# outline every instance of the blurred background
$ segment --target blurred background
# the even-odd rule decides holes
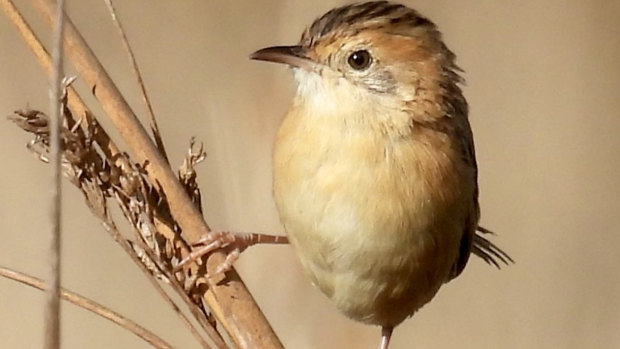
[[[483,225],[500,233],[493,240],[512,255],[518,263],[498,272],[474,257],[461,277],[446,285],[431,303],[396,329],[391,348],[620,348],[620,37],[620,1],[547,0],[539,2],[475,0],[405,1],[437,23],[464,69],[479,164]],[[271,196],[271,148],[277,127],[294,93],[294,84],[290,71],[281,66],[250,61],[248,54],[267,45],[296,43],[303,29],[321,14],[345,1],[185,1],[117,1],[117,10],[140,64],[173,165],[179,165],[192,135],[205,142],[208,158],[198,169],[207,221],[215,229],[283,233]],[[178,348],[198,348],[197,344],[132,263],[93,218],[75,189],[65,182],[63,264],[63,285],[122,313],[164,337]],[[377,348],[380,329],[356,323],[340,315],[321,293],[312,287],[288,246],[258,246],[244,252],[236,266],[287,348]],[[3,174],[0,183],[0,265],[43,277],[46,269],[47,233],[50,170],[23,147],[30,138],[4,119],[0,123],[0,162]],[[48,111],[47,80],[37,62],[6,17],[0,15],[0,116],[27,106]],[[129,66],[103,1],[68,1],[68,13],[139,114],[144,115]],[[38,348],[42,343],[43,293],[0,277],[0,348]],[[147,344],[120,328],[88,312],[63,303],[63,348],[150,348]],[[50,33],[27,0],[15,1],[47,45]]]

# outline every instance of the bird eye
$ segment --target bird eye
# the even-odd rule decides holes
[[[353,69],[358,70],[362,70],[367,68],[371,64],[372,60],[370,53],[366,50],[359,50],[352,53],[348,58],[348,63]]]

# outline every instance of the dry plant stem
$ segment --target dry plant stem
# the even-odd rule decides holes
[[[183,300],[187,304],[189,309],[201,326],[207,333],[218,349],[228,349],[228,347],[218,332],[210,325],[203,312],[199,310],[189,297],[180,284],[176,280],[173,275],[171,275],[165,270],[161,270],[170,281],[170,285]],[[110,230],[115,240],[118,239],[124,250],[126,250],[132,259],[136,261],[139,266],[148,273],[144,264],[139,261],[136,255],[125,239],[124,240],[118,231],[112,223],[107,223],[106,228]],[[180,311],[179,313],[185,323],[187,320],[187,324],[194,335],[199,341],[204,348],[209,348],[208,344],[202,338],[199,333],[196,332],[194,327]],[[157,260],[157,257],[153,255],[151,249],[145,244],[143,240],[138,237],[136,240],[139,245],[148,255],[151,260]],[[178,308],[172,301],[154,278],[152,273],[150,279],[156,288],[166,295],[165,297],[167,302],[170,301],[170,304],[177,312]]]
[[[205,349],[209,347],[195,328],[180,311],[155,279],[164,278],[174,286],[175,291],[182,295],[192,313],[219,348],[228,348],[215,328],[213,323],[209,322],[200,306],[189,300],[183,288],[178,287],[179,279],[170,277],[167,265],[169,257],[160,260],[161,251],[156,255],[145,244],[144,237],[148,239],[152,231],[145,231],[141,234],[142,229],[149,229],[144,225],[140,224],[136,225],[135,217],[127,216],[143,209],[129,203],[123,203],[119,195],[126,197],[132,197],[137,200],[136,192],[126,191],[136,187],[127,186],[121,187],[123,182],[122,177],[126,179],[131,178],[131,169],[125,169],[124,175],[109,173],[101,166],[108,161],[93,148],[91,135],[78,131],[73,116],[68,109],[63,109],[67,127],[63,127],[62,133],[63,141],[63,172],[69,180],[73,184],[81,191],[91,212],[102,221],[104,227],[139,266],[151,281],[155,283],[156,288],[173,307],[176,313],[181,316],[184,322],[197,337]],[[40,112],[31,110],[18,111],[9,119],[26,132],[36,135],[34,139],[28,143],[28,149],[35,153],[41,161],[49,163],[49,117]],[[115,197],[135,230],[138,234],[138,241],[143,244],[140,250],[135,248],[135,243],[130,247],[128,240],[124,239],[118,231],[106,204],[106,198]],[[111,178],[118,178],[117,185],[109,186]],[[158,248],[169,248],[162,243]],[[74,125],[71,129],[67,128],[70,124]],[[148,252],[148,258],[143,254]]]
[[[118,31],[132,66],[133,71],[134,71],[144,104],[150,119],[152,133],[157,146],[163,157],[168,162],[169,162],[158,125],[153,110],[152,106],[148,97],[141,73],[136,60],[132,49],[128,42],[128,40],[120,21],[118,20],[116,12],[112,2],[112,0],[104,0],[108,8],[113,21]]]
[[[119,149],[109,137],[104,129],[100,127],[97,121],[72,86],[67,86],[67,98],[69,107],[83,117],[81,125],[85,130],[89,125],[93,125],[96,129],[94,136],[96,141],[105,154],[108,159],[116,159],[123,160],[125,157],[117,157],[120,153]],[[48,75],[51,75],[51,60],[48,54],[34,33],[14,5],[10,0],[0,0],[0,5],[9,19],[16,27],[41,64]],[[193,325],[174,303],[155,278],[144,266],[140,260],[138,260],[131,248],[123,238],[119,239],[112,234],[115,239],[144,272],[149,280],[156,288],[158,292],[180,317],[182,321],[201,344],[203,347],[208,348],[207,344]],[[204,329],[214,341],[218,348],[227,348],[220,336],[208,322],[201,311],[196,308],[192,301],[188,298],[183,289],[174,282],[174,287],[177,293],[183,297],[188,307]]]
[[[162,287],[155,277],[140,260],[132,248],[127,241],[118,230],[113,222],[109,221],[104,222],[104,227],[128,255],[144,273],[151,284],[165,301],[181,319],[181,320],[200,344],[202,348],[207,349],[211,348],[202,336],[188,318],[183,313]],[[203,326],[211,338],[220,338],[219,335],[211,326]],[[225,344],[221,341],[222,345],[215,339],[214,340],[219,348],[226,348]],[[149,249],[142,242],[142,247],[145,251],[149,251]],[[155,260],[153,256],[151,256],[151,260]],[[185,294],[183,291],[181,294]]]
[[[210,231],[190,201],[176,177],[157,149],[133,112],[107,73],[79,33],[69,18],[66,19],[66,26],[65,47],[68,55],[82,77],[91,88],[93,93],[120,133],[134,154],[138,163],[148,163],[147,167],[148,175],[153,182],[159,184],[169,200],[172,213],[179,223],[189,243],[197,240],[203,235]],[[41,13],[46,21],[50,23],[54,1],[48,0],[32,0],[36,7]]]
[[[61,162],[61,142],[60,135],[62,124],[61,81],[63,77],[63,51],[62,44],[64,24],[64,0],[60,0],[57,5],[53,33],[52,66],[51,86],[49,91],[50,105],[50,161],[52,166],[51,225],[51,244],[49,254],[49,270],[46,294],[45,312],[44,345],[45,349],[60,349],[60,296],[61,274],[61,217],[62,200],[61,181],[62,177]]]
[[[11,0],[0,0],[0,5],[7,16],[23,37],[26,43],[35,55],[47,74],[51,76],[52,70],[52,64],[50,56],[27,23],[14,5]],[[105,131],[99,125],[88,108],[71,85],[67,89],[67,103],[72,110],[83,119],[81,125],[84,130],[90,125],[94,124],[97,130],[94,136],[98,144],[106,155],[108,159],[113,159],[116,155],[120,154],[118,147],[114,144]]]
[[[65,48],[74,65],[83,78],[91,88],[95,96],[122,136],[139,163],[148,163],[147,172],[151,180],[159,186],[165,194],[172,214],[181,227],[183,236],[190,244],[196,242],[210,231],[196,207],[189,198],[173,172],[161,155],[127,103],[68,17],[66,21]],[[226,282],[213,283],[204,296],[205,301],[239,348],[282,348],[282,345],[235,270],[231,269],[227,274]],[[53,16],[54,2],[50,0],[31,0],[49,24]],[[225,253],[218,251],[207,257],[207,271],[214,272],[219,265],[225,261]]]
[[[125,157],[117,157],[120,153],[119,149],[109,137],[104,129],[100,127],[97,121],[72,86],[67,86],[67,103],[72,110],[82,117],[81,126],[85,129],[90,125],[94,126],[96,130],[94,137],[96,141],[108,159],[118,158],[120,162]],[[48,75],[52,74],[51,63],[51,58],[38,39],[12,2],[9,0],[0,0],[0,5],[11,22],[15,25],[27,44],[31,49]],[[128,254],[133,261],[144,271],[146,276],[166,302],[172,307],[174,312],[177,313],[181,320],[188,328],[204,348],[208,348],[208,345],[197,330],[171,299],[151,273],[146,269],[140,260],[138,260],[134,252],[125,240],[117,232],[112,234],[114,238]],[[210,324],[203,320],[204,314],[196,309],[191,300],[187,299],[186,303],[205,330],[214,340],[219,348],[225,348],[220,336],[214,330]],[[185,295],[182,289],[180,294]]]
[[[159,349],[172,349],[173,347],[155,334],[142,327],[136,323],[109,309],[102,305],[80,295],[64,289],[60,289],[60,297],[80,307],[90,311],[115,323],[128,330],[149,343]],[[38,289],[44,290],[46,286],[43,281],[34,277],[2,267],[0,267],[0,275]]]
[[[209,324],[203,312],[202,312],[195,306],[189,306],[189,309],[201,326],[207,333],[218,349],[229,349],[229,346],[224,341],[224,340],[214,327]],[[192,327],[192,334],[196,337],[203,348],[209,349],[210,347],[202,337],[195,329],[195,328],[183,314],[179,310],[179,314],[187,321],[187,325]],[[186,304],[193,304],[178,282],[172,281],[171,284],[172,288],[181,296]],[[147,248],[146,250],[152,260],[154,257]],[[166,276],[169,280],[173,280],[172,275],[166,274]],[[175,304],[171,303],[174,308],[178,310]],[[147,246],[142,245],[143,248]],[[166,292],[162,289],[163,292]]]

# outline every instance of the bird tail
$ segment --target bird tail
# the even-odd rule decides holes
[[[478,225],[476,235],[475,233],[472,249],[472,253],[484,260],[487,263],[494,266],[499,269],[501,269],[501,265],[508,265],[514,263],[514,260],[505,252],[483,236],[486,235],[496,235],[493,232],[483,227],[479,226]]]

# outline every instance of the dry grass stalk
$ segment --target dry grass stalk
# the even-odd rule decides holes
[[[63,49],[62,45],[64,25],[64,0],[60,0],[57,5],[53,30],[52,74],[50,78],[50,88],[49,93],[51,117],[49,131],[49,146],[52,167],[51,204],[50,216],[51,230],[50,249],[48,253],[49,263],[49,268],[46,293],[44,343],[45,349],[60,349],[60,298],[61,276],[61,244],[62,232],[61,225],[62,211],[61,158],[62,147],[61,140],[61,120],[62,116],[61,89],[61,81],[63,77]]]
[[[183,296],[195,317],[218,348],[228,348],[215,326],[212,317],[201,301],[201,295],[204,291],[205,279],[189,272],[179,272],[174,275],[170,272],[182,255],[180,251],[188,248],[178,233],[178,226],[172,219],[163,199],[157,190],[150,185],[146,179],[143,168],[138,164],[132,163],[127,154],[118,154],[115,159],[107,159],[94,140],[93,134],[102,130],[92,125],[87,131],[79,127],[80,122],[75,120],[69,109],[65,108],[63,112],[65,121],[61,134],[63,174],[82,192],[89,208],[101,221],[104,227],[125,250],[153,277],[164,281]],[[24,130],[34,135],[34,139],[26,146],[42,161],[49,162],[49,119],[43,112],[32,110],[22,110],[9,117],[14,122]],[[116,201],[136,233],[134,239],[127,239],[120,233],[108,207],[109,200]],[[167,233],[171,234],[169,238],[161,234],[157,228],[154,217],[172,227]],[[197,162],[190,159],[199,159],[190,150],[189,164],[184,166],[192,171]],[[205,348],[209,346],[191,326],[190,329]],[[196,184],[190,180],[186,182],[190,188],[195,188]],[[186,318],[185,323],[192,325]],[[169,297],[165,296],[168,301],[172,302]]]
[[[165,160],[169,162],[165,149],[157,121],[155,117],[153,109],[147,94],[143,79],[132,49],[129,43],[122,25],[117,16],[112,0],[104,0],[105,3],[110,13],[112,20],[118,31],[125,50],[128,55],[141,95],[146,110],[149,117],[151,130],[154,139],[158,149]]]
[[[157,349],[174,349],[171,345],[151,332],[134,322],[111,310],[100,304],[80,295],[60,288],[60,297],[80,307],[90,311],[111,321],[130,331],[150,344]],[[5,268],[0,267],[0,275],[41,290],[45,290],[46,284],[41,280],[31,276]]]
[[[199,211],[200,195],[193,167],[205,157],[202,149],[194,150],[193,144],[178,177],[172,171],[104,70],[69,19],[67,17],[65,47],[70,58],[120,132],[136,158],[119,151],[72,89],[68,87],[65,97],[70,107],[64,109],[65,121],[61,136],[64,147],[62,161],[64,174],[82,191],[90,208],[126,251],[154,276],[166,281],[182,298],[215,347],[228,348],[230,344],[240,348],[282,348],[280,342],[234,270],[219,279],[206,278],[207,270],[212,271],[225,260],[225,252],[218,251],[177,272],[173,272],[175,264],[189,253],[190,245],[209,231]],[[45,162],[49,157],[49,131],[47,117],[38,111],[27,110],[18,112],[10,118],[35,138],[28,145]],[[49,58],[9,0],[0,0],[0,4],[24,36],[25,41],[32,47],[44,67],[49,67]],[[136,233],[132,240],[120,235],[108,210],[110,199],[117,202]],[[46,0],[32,0],[47,21],[51,20],[53,2]],[[231,342],[227,344],[219,331],[225,329]],[[204,348],[208,347],[205,341],[200,341]],[[78,115],[77,119],[73,117],[71,110]]]
[[[94,55],[69,18],[67,18],[65,46],[69,57],[80,75],[91,88],[100,104],[124,139],[137,162],[149,164],[146,173],[151,181],[158,184],[165,193],[171,213],[182,229],[183,238],[190,244],[196,242],[210,231],[199,212],[188,197],[172,171],[155,146],[127,103]],[[206,291],[204,299],[238,346],[242,348],[281,348],[280,342],[236,272],[232,270],[226,274],[226,282],[216,282]],[[31,0],[49,24],[54,6],[49,0]],[[212,273],[225,259],[225,253],[217,250],[206,258],[207,269]]]

